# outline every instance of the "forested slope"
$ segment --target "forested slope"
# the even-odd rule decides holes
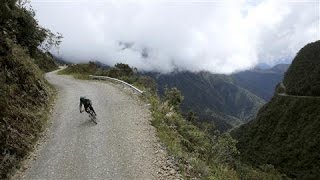
[[[256,165],[263,164],[272,164],[281,172],[285,173],[290,177],[300,179],[320,179],[320,154],[318,150],[320,147],[320,136],[319,132],[320,126],[320,98],[314,97],[310,97],[310,95],[316,96],[318,91],[314,91],[318,86],[319,79],[320,75],[319,71],[320,67],[320,41],[308,44],[300,50],[285,76],[284,82],[287,88],[286,91],[287,96],[281,96],[276,93],[270,102],[263,107],[259,112],[256,119],[249,123],[242,126],[237,130],[233,132],[234,136],[238,138],[237,146],[241,154],[242,160]]]
[[[15,0],[6,0],[0,2],[0,107],[1,111],[0,116],[0,179],[7,178],[12,170],[19,165],[19,163],[28,153],[32,148],[34,143],[45,126],[48,104],[52,98],[53,91],[44,78],[43,71],[48,71],[58,68],[51,56],[49,56],[45,49],[37,49],[42,45],[49,46],[58,44],[59,38],[55,40],[56,36],[48,30],[39,26],[37,22],[34,18],[34,13],[31,9],[27,10],[26,5]]]

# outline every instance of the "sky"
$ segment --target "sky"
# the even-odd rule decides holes
[[[197,0],[148,0],[32,0],[31,4],[36,12],[36,17],[41,25],[53,31],[62,33],[64,37],[58,50],[51,50],[57,55],[72,62],[100,61],[108,65],[113,65],[118,62],[126,63],[143,71],[156,71],[166,73],[176,70],[197,72],[202,71],[227,74],[252,68],[259,64],[273,65],[291,61],[299,50],[306,44],[320,39],[320,0],[310,0],[306,1],[298,0],[285,1],[281,0]]]

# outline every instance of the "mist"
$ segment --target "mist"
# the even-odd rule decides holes
[[[80,1],[71,0],[61,1],[57,0],[53,1],[35,0],[31,3],[36,12],[36,17],[41,25],[54,31],[62,33],[64,37],[63,41],[58,50],[53,50],[53,53],[69,61],[74,62],[100,61],[108,65],[113,65],[118,62],[128,63],[129,65],[145,71],[156,71],[166,73],[176,70],[201,71],[209,71],[215,73],[223,73],[227,74],[252,68],[261,63],[272,65],[283,62],[291,61],[299,49],[308,43],[320,39],[320,1],[281,1],[275,0],[253,1],[175,1],[104,1],[100,0]]]

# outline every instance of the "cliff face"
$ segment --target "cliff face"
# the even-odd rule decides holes
[[[237,146],[241,153],[241,157],[243,161],[251,163],[255,165],[266,164],[272,164],[280,171],[287,174],[290,177],[301,179],[316,179],[320,177],[320,136],[319,132],[320,126],[320,98],[311,96],[316,96],[320,91],[317,89],[320,75],[320,41],[308,44],[300,50],[286,74],[284,79],[284,83],[286,87],[285,95],[276,93],[270,102],[260,109],[256,119],[242,126],[231,133],[239,140]]]

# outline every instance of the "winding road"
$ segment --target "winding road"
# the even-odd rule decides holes
[[[285,94],[286,88],[285,86],[282,81],[280,84],[280,86],[283,90],[284,88],[284,93],[277,93],[277,95],[287,97],[301,98],[316,99],[320,99],[320,96],[304,96],[294,95],[290,95],[286,93]]]
[[[155,134],[155,130],[150,124],[150,113],[147,106],[129,93],[123,91],[111,84],[102,82],[77,80],[69,76],[65,76],[57,75],[55,71],[46,75],[47,80],[57,88],[58,94],[52,117],[52,123],[45,141],[39,148],[35,159],[30,163],[30,167],[23,173],[19,179],[76,179],[159,179],[158,175],[161,168],[163,160],[159,160],[160,157],[159,152],[158,141]],[[86,96],[92,100],[94,109],[97,113],[98,124],[96,125],[91,121],[86,113],[79,114],[79,96]]]

